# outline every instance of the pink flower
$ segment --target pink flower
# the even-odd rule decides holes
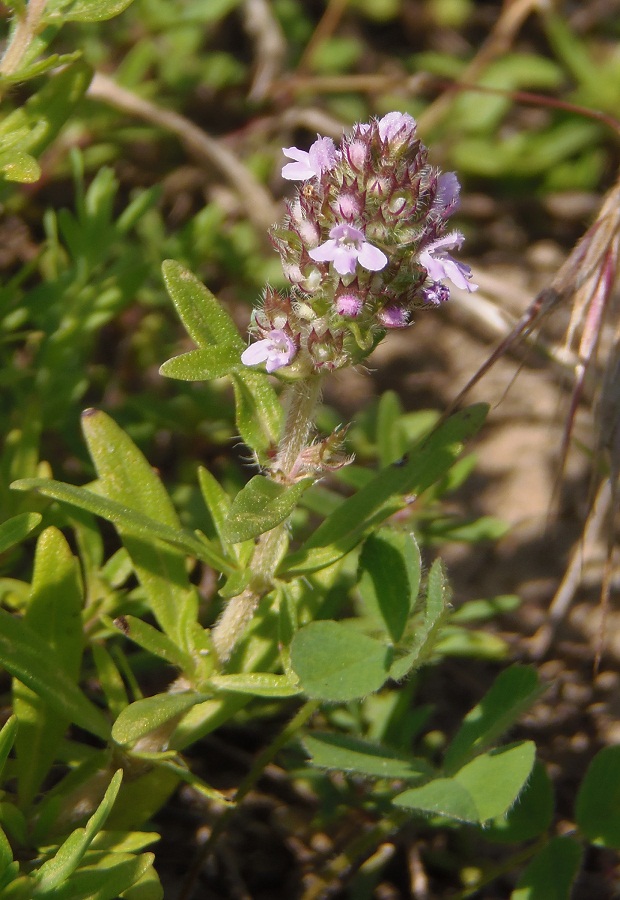
[[[285,165],[282,170],[282,176],[288,180],[299,180],[304,181],[314,177],[320,177],[323,171],[331,169],[336,160],[336,149],[333,140],[327,137],[319,137],[310,147],[307,152],[294,147],[283,148],[284,155],[295,161]]]
[[[428,276],[432,281],[437,282],[445,278],[453,282],[456,286],[469,292],[477,290],[478,286],[470,281],[472,274],[469,266],[454,259],[447,253],[446,248],[460,248],[465,236],[458,232],[453,232],[433,241],[424,248],[419,256],[419,262],[426,269]]]
[[[385,328],[401,328],[408,326],[409,316],[407,312],[404,308],[395,305],[387,306],[380,310],[377,317],[380,324]]]
[[[252,344],[242,353],[241,360],[244,365],[251,366],[266,362],[266,372],[270,373],[289,364],[297,354],[297,348],[294,342],[283,329],[272,329],[267,337]]]
[[[341,275],[355,274],[357,261],[364,268],[370,271],[378,271],[384,268],[388,261],[387,256],[378,248],[366,241],[363,231],[346,223],[342,223],[333,227],[329,233],[330,239],[318,247],[308,252],[310,257],[317,262],[333,262],[335,270]]]
[[[363,306],[363,299],[354,291],[345,290],[336,297],[335,302],[335,308],[338,314],[344,317],[355,318],[361,313]]]
[[[390,112],[377,121],[378,129],[380,137],[384,142],[398,144],[408,143],[413,140],[417,126],[415,119],[407,113],[394,112]]]
[[[458,204],[460,191],[460,186],[455,172],[447,172],[439,175],[437,182],[437,191],[433,205],[437,209],[452,213]]]

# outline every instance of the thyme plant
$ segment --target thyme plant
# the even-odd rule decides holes
[[[568,899],[585,847],[620,847],[618,747],[606,747],[592,760],[576,797],[573,833],[558,833],[553,822],[553,788],[531,740],[500,741],[543,691],[536,671],[527,665],[506,667],[440,748],[424,710],[415,707],[418,672],[432,674],[446,656],[505,658],[505,645],[477,625],[514,604],[514,598],[492,598],[454,606],[444,566],[427,545],[444,495],[465,480],[472,467],[462,448],[483,424],[486,408],[480,404],[442,418],[424,411],[406,413],[390,392],[357,420],[320,437],[314,427],[325,380],[347,366],[362,366],[389,329],[409,327],[417,310],[431,310],[449,299],[451,285],[474,292],[471,269],[453,257],[464,237],[448,225],[460,199],[457,176],[433,167],[410,114],[395,112],[353,127],[339,144],[321,136],[306,150],[286,147],[283,177],[301,184],[271,236],[290,287],[286,292],[267,286],[246,340],[215,296],[185,267],[170,259],[162,265],[165,286],[196,348],[162,364],[164,376],[198,383],[211,403],[205,382],[226,379],[234,395],[235,425],[257,472],[239,490],[206,466],[197,466],[197,490],[180,514],[162,480],[127,432],[104,412],[87,408],[81,420],[93,478],[81,487],[54,479],[41,437],[55,426],[77,454],[70,411],[89,388],[87,364],[94,333],[128,305],[149,268],[137,266],[129,237],[154,207],[155,191],[138,194],[118,217],[116,180],[105,166],[84,186],[83,156],[73,153],[77,211],[45,215],[46,252],[1,288],[3,342],[20,348],[3,367],[5,440],[0,461],[1,553],[0,663],[4,670],[0,740],[0,897],[4,900],[159,900],[164,894],[149,847],[158,837],[151,822],[181,784],[189,784],[204,800],[212,834],[188,872],[184,895],[190,897],[194,876],[271,760],[283,749],[294,755],[289,778],[309,777],[359,814],[367,827],[342,854],[351,870],[399,832],[463,834],[478,848],[463,868],[462,898],[507,875],[514,900]],[[0,68],[2,190],[12,203],[11,186],[37,182],[42,172],[40,159],[89,89],[93,71],[74,53],[47,53],[62,23],[101,22],[121,12],[131,0],[32,0],[5,4],[14,16]],[[186,751],[224,725],[268,715],[287,722],[233,792],[219,790],[188,766]],[[497,535],[497,523],[476,520],[460,528],[459,539]],[[24,107],[9,109],[15,83],[31,90]],[[365,441],[371,465],[357,464],[352,450]],[[170,13],[156,4],[143,5],[154,16]],[[101,519],[115,526],[117,539],[101,529]],[[26,555],[30,538],[36,539],[32,567]],[[45,277],[32,285],[37,264]]]

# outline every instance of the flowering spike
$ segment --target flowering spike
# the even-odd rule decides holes
[[[306,151],[292,146],[283,150],[288,161],[281,172],[285,178],[302,182],[294,198],[287,202],[284,222],[272,230],[272,240],[280,256],[284,273],[291,286],[290,298],[268,291],[263,308],[255,315],[254,326],[259,339],[242,357],[248,366],[264,362],[269,372],[296,363],[285,375],[288,379],[354,364],[364,359],[374,347],[379,329],[402,328],[410,323],[414,309],[440,306],[450,298],[449,282],[468,292],[476,290],[470,267],[450,255],[463,243],[463,234],[448,228],[448,220],[459,204],[460,186],[455,172],[442,172],[428,162],[428,150],[416,136],[417,124],[409,114],[396,111],[353,127],[337,147],[329,137],[318,137]]]

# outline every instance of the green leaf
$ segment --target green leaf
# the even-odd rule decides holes
[[[11,547],[21,542],[41,521],[42,517],[39,513],[22,513],[0,524],[0,553],[4,552]]]
[[[311,756],[311,763],[319,768],[333,769],[378,778],[413,780],[429,776],[433,770],[425,761],[402,754],[381,746],[349,735],[313,732],[303,739],[304,746]]]
[[[105,696],[110,713],[114,716],[118,716],[123,709],[129,704],[126,688],[120,672],[107,648],[103,644],[95,643],[92,646],[92,652],[100,685]]]
[[[273,388],[265,376],[255,372],[245,371],[232,374],[236,410],[235,415],[237,428],[244,442],[256,455],[259,462],[264,463],[269,461],[268,453],[279,441],[283,420],[283,409]]]
[[[148,853],[137,855],[114,853],[93,859],[90,853],[84,863],[68,880],[51,891],[47,891],[43,894],[37,893],[36,897],[43,896],[49,900],[115,900],[119,897],[132,896],[129,892],[152,867],[154,860],[154,854]],[[161,887],[158,894],[148,894],[143,896],[162,897]],[[134,894],[134,898],[139,898],[140,894]]]
[[[0,172],[6,181],[28,184],[37,182],[41,176],[41,169],[36,159],[30,154],[16,148],[0,151]]]
[[[112,728],[112,737],[118,744],[125,745],[133,744],[142,737],[170,721],[178,718],[193,706],[209,699],[207,695],[191,692],[158,694],[132,703],[119,715]]]
[[[362,549],[359,562],[360,573],[359,590],[366,610],[382,627],[395,644],[401,639],[410,613],[414,606],[419,592],[421,563],[419,551],[413,535],[385,528],[367,538]]]
[[[392,678],[396,680],[402,679],[416,666],[423,664],[430,655],[435,645],[437,633],[441,624],[447,613],[450,596],[450,590],[441,560],[437,558],[432,566],[427,579],[427,588],[421,621],[416,625],[412,642],[406,655],[396,660],[392,665],[390,672]]]
[[[448,772],[453,772],[486,747],[495,742],[506,730],[512,726],[540,695],[544,689],[541,685],[536,671],[530,666],[514,665],[501,673],[483,699],[467,715],[445,753],[445,767]]]
[[[217,299],[197,277],[174,260],[167,260],[161,265],[166,288],[189,335],[199,347],[209,348],[214,344],[220,344],[236,350],[240,354],[245,348],[245,344],[232,320]]]
[[[63,9],[62,14],[63,21],[97,22],[107,20],[116,16],[127,8],[134,0],[75,0],[67,9]]]
[[[552,839],[532,860],[518,882],[516,888],[511,895],[511,900],[570,900],[573,883],[579,871],[583,851],[578,842],[567,836],[560,836]]]
[[[280,698],[296,696],[301,693],[300,687],[291,682],[288,676],[265,673],[241,673],[229,675],[215,676],[210,677],[210,684],[220,690],[249,694],[254,696]]]
[[[552,823],[554,810],[554,795],[553,786],[544,766],[537,761],[532,771],[532,775],[519,796],[517,801],[508,811],[505,816],[498,817],[485,825],[481,835],[485,840],[501,843],[518,844],[538,837],[548,830]]]
[[[160,368],[160,375],[180,380],[191,381],[204,381],[219,378],[239,370],[242,366],[239,353],[234,347],[225,345],[197,349],[173,358],[164,363]]]
[[[605,847],[620,848],[620,745],[602,748],[591,761],[581,784],[577,797],[575,811],[577,824],[582,832],[592,843]]]
[[[40,696],[60,716],[76,724],[105,741],[109,739],[110,729],[104,716],[95,705],[90,702],[63,669],[62,663],[44,640],[25,623],[0,608],[0,663],[14,676]]]
[[[26,130],[25,136],[20,140],[19,150],[35,156],[42,152],[56,136],[86,91],[92,77],[92,70],[82,62],[78,61],[66,67],[45,82],[44,86],[20,107],[5,117],[0,124],[0,138],[4,144],[14,131]]]
[[[505,814],[518,797],[531,773],[535,761],[536,747],[532,741],[525,741],[494,749],[478,756],[454,774],[454,780],[468,791],[473,800],[478,812],[478,821],[484,822]]]
[[[510,594],[506,595],[500,595],[486,599],[480,599],[468,601],[450,614],[450,622],[461,624],[487,621],[503,614],[515,611],[521,605],[521,598],[516,595]]]
[[[451,777],[436,779],[420,787],[410,789],[397,796],[393,801],[397,806],[464,822],[481,824],[506,813],[518,796],[531,772],[535,757],[535,745],[531,742],[522,742],[490,751],[477,757]]]
[[[335,702],[356,699],[378,690],[388,678],[392,652],[386,645],[335,621],[316,621],[305,626],[296,633],[291,645],[291,664],[306,694],[311,697]]]
[[[83,598],[79,567],[62,533],[55,528],[48,528],[41,534],[37,543],[33,581],[29,602],[23,622],[37,633],[57,658],[59,668],[76,686],[79,678],[84,639],[81,617]],[[44,778],[54,761],[56,752],[71,719],[60,717],[57,711],[50,709],[45,699],[18,681],[14,685],[14,709],[20,723],[16,746],[18,777],[18,795],[23,806],[29,805],[36,795]]]
[[[33,490],[40,494],[85,510],[101,517],[117,526],[121,530],[149,541],[163,541],[218,568],[221,562],[225,570],[232,571],[232,568],[210,544],[180,527],[175,528],[162,523],[135,509],[88,489],[45,478],[28,478],[13,482],[11,488],[15,490],[28,491]]]
[[[0,731],[0,774],[2,773],[6,760],[14,742],[18,727],[18,721],[16,715],[11,715],[7,720]]]
[[[151,625],[131,615],[124,615],[113,621],[105,618],[106,624],[117,628],[129,639],[153,655],[157,656],[186,673],[193,669],[193,662],[191,656],[179,648],[168,636]]]
[[[19,875],[19,863],[13,863],[13,852],[9,841],[3,829],[0,826],[0,891],[6,884],[8,879],[13,880],[14,876]]]
[[[235,556],[238,561],[244,549],[233,545],[228,545],[226,539],[226,522],[231,506],[231,499],[219,482],[208,469],[200,466],[198,470],[198,478],[202,496],[212,521],[214,530],[222,545],[227,547]],[[245,572],[238,572],[238,576],[244,576]]]
[[[386,467],[400,459],[406,451],[407,447],[405,435],[401,423],[403,408],[397,393],[390,390],[384,392],[380,398],[377,412],[376,437],[379,455],[380,468]]]
[[[473,824],[479,822],[478,811],[473,799],[467,789],[451,778],[437,778],[422,786],[410,789],[396,796],[393,801],[394,805],[400,808],[427,815],[435,815],[462,822]]]
[[[255,475],[233,499],[224,527],[224,540],[236,543],[251,539],[277,526],[288,518],[302,493],[313,483],[313,479],[307,478],[289,486],[278,483],[262,475]]]
[[[464,440],[476,433],[483,423],[488,407],[483,404],[478,404],[453,415],[439,426],[404,458],[381,472],[355,494],[346,500],[326,519],[298,552],[288,557],[280,574],[294,575],[313,571],[319,566],[334,562],[352,549],[362,538],[366,532],[406,505],[407,501],[403,495],[419,494],[438,480],[458,458]],[[318,555],[311,552],[319,548],[322,552]]]
[[[34,896],[42,896],[49,895],[52,889],[59,887],[77,868],[88,848],[97,834],[102,828],[111,810],[119,790],[122,778],[122,771],[120,768],[113,776],[102,800],[98,808],[88,821],[85,827],[76,829],[65,841],[58,850],[54,857],[42,864],[37,873],[37,888]]]

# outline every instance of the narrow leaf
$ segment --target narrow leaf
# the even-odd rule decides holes
[[[124,503],[132,509],[177,534],[183,534],[178,516],[163,484],[144,456],[129,437],[111,418],[96,410],[87,410],[82,417],[82,426],[89,450],[99,476],[101,489],[108,499]],[[136,537],[125,533],[124,523],[120,523],[119,533],[128,551],[139,579],[144,588],[152,608],[163,630],[177,643],[187,649],[186,623],[197,620],[198,608],[196,591],[190,584],[183,556],[169,547],[154,545],[148,534]],[[222,561],[227,569],[226,560],[192,535],[190,542],[199,558],[210,556],[208,562],[217,569]]]
[[[182,693],[166,693],[139,700],[131,704],[119,715],[112,728],[112,738],[121,745],[131,745],[142,737],[170,721],[179,717],[194,705],[206,701],[210,697],[194,692],[184,692]]]
[[[166,288],[189,335],[199,347],[209,347],[214,344],[222,344],[237,350],[239,354],[244,350],[245,344],[232,320],[217,299],[197,277],[174,260],[167,260],[161,265]]]
[[[2,773],[6,760],[14,742],[18,727],[18,721],[16,715],[11,715],[7,720],[0,731],[0,774]]]
[[[22,621],[0,608],[0,663],[13,675],[45,700],[47,704],[61,716],[76,724],[105,741],[109,738],[110,728],[105,718],[96,706],[90,702],[63,669],[62,664],[45,641]]]
[[[24,621],[41,639],[56,656],[60,669],[77,686],[84,642],[81,614],[83,602],[81,582],[78,564],[61,532],[55,528],[48,528],[41,534],[37,543],[33,582]],[[50,709],[44,699],[17,680],[14,685],[14,710],[20,722],[20,728],[16,744],[18,779],[18,792],[21,804],[27,806],[34,799],[44,778],[55,759],[56,751],[71,720],[59,716],[57,711]]]
[[[123,615],[112,622],[108,619],[106,623],[114,626],[132,641],[150,653],[163,659],[170,664],[185,672],[192,671],[193,663],[190,655],[182,651],[168,636],[151,625],[131,615]]]
[[[126,898],[131,896],[130,892],[132,888],[152,866],[155,858],[153,853],[145,853],[137,855],[113,853],[91,861],[90,854],[85,864],[72,874],[70,878],[51,891],[46,891],[44,895],[39,893],[35,896],[44,896],[50,900],[116,900],[120,897]],[[161,887],[158,893],[140,894],[134,894],[135,900],[144,900],[148,897],[163,897]]]
[[[275,527],[288,518],[302,493],[312,484],[313,479],[308,478],[289,486],[278,483],[262,475],[257,475],[251,479],[233,500],[224,527],[224,536],[226,540],[236,543],[253,538]]]
[[[301,693],[301,689],[286,676],[266,673],[240,673],[230,675],[214,676],[210,677],[210,684],[220,690],[230,691],[264,697],[282,698],[296,696]]]
[[[232,373],[235,402],[235,416],[237,428],[243,441],[256,455],[259,462],[268,463],[268,453],[278,442],[282,428],[283,412],[275,391],[265,376],[251,371]]]
[[[33,95],[20,107],[5,117],[0,124],[0,135],[7,136],[19,129],[26,128],[29,133],[21,142],[21,149],[35,156],[42,152],[56,136],[85,92],[92,77],[92,70],[82,62],[78,61],[66,67],[47,80],[39,91]]]
[[[4,552],[11,547],[19,543],[40,523],[42,516],[38,513],[22,513],[0,524],[0,553]]]
[[[11,489],[27,491],[33,490],[42,495],[78,507],[101,517],[129,533],[146,539],[163,541],[218,568],[223,564],[224,570],[232,571],[230,564],[204,540],[181,528],[176,529],[160,522],[137,510],[88,489],[45,478],[29,478],[12,482]]]
[[[98,808],[88,821],[85,827],[76,829],[63,843],[53,858],[42,864],[37,873],[38,885],[35,894],[44,895],[60,885],[76,870],[85,853],[97,834],[102,828],[111,810],[121,785],[123,771],[119,769],[113,776],[102,800]]]
[[[75,0],[68,8],[62,12],[63,21],[94,22],[103,21],[114,17],[120,13],[130,5],[133,0]]]
[[[175,357],[165,362],[160,368],[160,374],[175,379],[189,381],[205,381],[222,377],[239,370],[242,366],[239,353],[234,347],[223,345],[197,349]]]
[[[431,775],[432,770],[426,762],[349,735],[315,732],[306,736],[303,741],[304,746],[311,756],[311,763],[317,767],[355,773],[376,778],[388,778],[414,780]]]

